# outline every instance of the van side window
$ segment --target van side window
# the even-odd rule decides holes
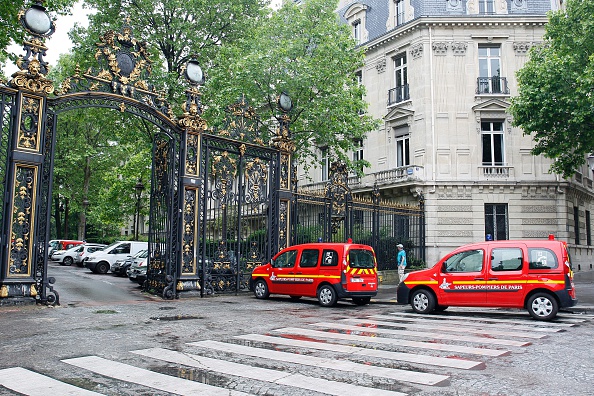
[[[373,255],[371,251],[362,249],[351,249],[348,254],[349,256],[349,264],[351,268],[369,269],[374,268],[375,265]]]
[[[129,254],[130,252],[130,244],[128,243],[124,243],[126,244],[122,244],[116,247],[113,252],[115,254]]]
[[[286,252],[285,252],[280,255],[274,260],[273,267],[278,268],[291,268],[295,266],[295,263],[297,255],[297,250],[291,250]]]
[[[445,261],[443,265],[443,272],[451,273],[466,272],[478,272],[482,270],[483,266],[484,251],[479,249],[477,250],[471,250],[458,253],[452,256]]]
[[[313,250],[314,249],[306,249],[302,251],[299,266],[305,268],[310,267],[308,268],[315,267],[316,267],[318,262],[319,252],[317,249]]]
[[[548,249],[544,248],[528,248],[529,262],[529,269],[534,269],[538,270],[543,269],[554,269],[558,268],[558,261],[555,253]]]
[[[337,266],[338,264],[338,254],[336,251],[332,250],[324,250],[322,256],[322,261],[321,266]]]
[[[498,249],[493,249],[491,253],[491,271],[508,271],[521,270],[523,265],[523,261],[522,250],[519,248],[502,248]]]

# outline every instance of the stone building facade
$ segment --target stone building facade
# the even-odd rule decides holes
[[[378,184],[382,197],[405,203],[416,202],[421,193],[425,199],[427,261],[430,265],[456,246],[490,237],[497,239],[547,238],[550,234],[569,243],[573,261],[582,269],[591,267],[593,253],[591,219],[594,209],[592,171],[586,166],[570,180],[548,172],[552,160],[531,154],[534,140],[512,125],[512,117],[507,111],[511,97],[517,94],[516,72],[527,61],[529,49],[536,43],[541,43],[548,12],[564,6],[559,0],[341,0],[338,11],[342,22],[349,25],[357,42],[365,48],[366,62],[358,77],[366,87],[369,113],[383,122],[380,128],[370,132],[353,156],[367,160],[371,164],[362,178],[352,177],[349,183],[354,193],[366,195]],[[301,174],[300,185],[305,189],[326,181],[329,160],[323,148],[319,151],[325,165],[309,172],[312,182]]]

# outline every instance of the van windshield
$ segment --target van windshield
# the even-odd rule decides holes
[[[375,266],[374,257],[371,251],[362,249],[350,249],[349,252],[349,263],[351,268],[374,268]]]

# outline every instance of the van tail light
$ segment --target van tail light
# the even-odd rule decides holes
[[[549,240],[555,240],[554,234],[549,234],[548,237]]]

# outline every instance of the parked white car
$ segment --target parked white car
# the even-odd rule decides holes
[[[59,250],[54,252],[51,257],[52,260],[57,262],[61,265],[71,266],[74,263],[79,264],[82,262],[83,258],[88,256],[89,254],[100,250],[108,245],[102,244],[87,243],[85,244],[76,246],[66,250]]]
[[[127,258],[132,256],[141,250],[148,249],[148,242],[132,241],[118,241],[106,247],[102,250],[94,253],[84,260],[84,266],[95,273],[106,274],[110,269],[112,264],[119,259]]]

